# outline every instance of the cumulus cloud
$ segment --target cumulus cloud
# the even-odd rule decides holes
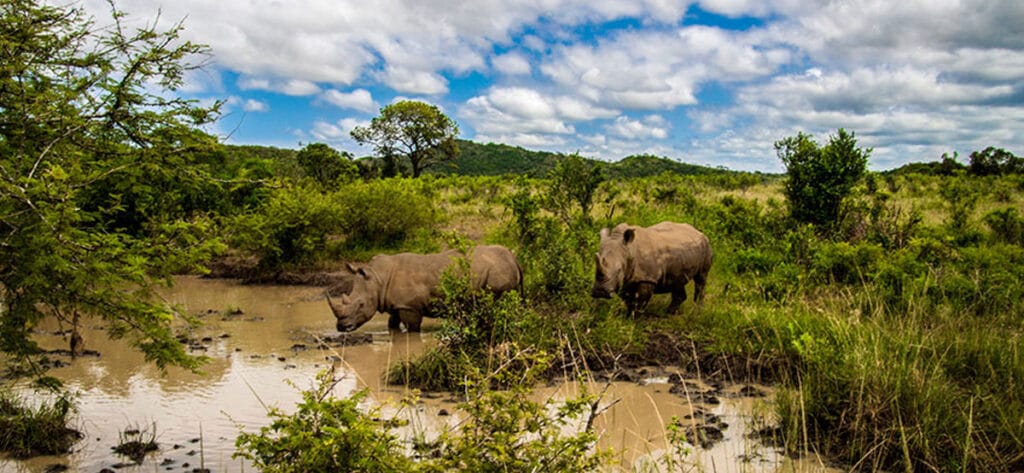
[[[237,96],[231,96],[224,102],[228,109],[235,109],[239,108],[246,112],[266,112],[270,110],[269,105],[265,102],[251,98],[247,99]],[[203,101],[203,106],[209,106],[213,103],[208,101]]]
[[[351,118],[345,118],[332,122],[318,120],[314,122],[312,127],[308,132],[308,136],[317,142],[323,142],[342,150],[347,151],[355,155],[359,155],[369,152],[365,149],[360,145],[351,139],[350,133],[355,127],[360,126],[364,127],[369,125],[369,121],[359,120]]]
[[[325,101],[340,108],[349,109],[370,113],[377,111],[379,105],[374,101],[370,92],[364,89],[357,89],[347,93],[333,89],[329,89],[321,94],[321,98]]]
[[[664,118],[658,115],[650,115],[641,120],[634,120],[624,116],[617,117],[614,122],[606,127],[609,133],[615,136],[629,140],[652,139],[665,139],[668,135],[667,123]]]
[[[595,46],[575,44],[558,48],[542,65],[541,70],[556,83],[579,91],[584,96],[608,106],[639,110],[671,109],[681,105],[697,104],[696,90],[702,83],[712,80],[729,82],[749,80],[771,74],[790,59],[787,49],[757,47],[748,35],[704,26],[693,26],[670,31],[643,31],[622,33]]]
[[[309,81],[295,79],[283,80],[275,80],[264,78],[244,76],[238,80],[238,87],[243,90],[262,90],[281,93],[292,96],[306,96],[316,94],[320,92],[320,87],[314,83]]]
[[[585,121],[616,116],[617,111],[600,107],[577,98],[566,96],[549,96],[533,89],[518,87],[501,87],[489,90],[487,94],[469,99],[459,111],[460,116],[473,123],[477,133],[489,137],[512,137],[516,143],[524,146],[528,143],[544,144],[561,144],[567,138],[550,135],[570,135],[577,132],[572,122]]]
[[[532,67],[528,59],[524,55],[517,53],[506,53],[506,54],[495,56],[492,60],[493,67],[499,72],[506,75],[530,75]]]
[[[258,100],[252,99],[247,99],[242,106],[243,110],[247,112],[266,112],[270,110],[269,105],[264,102]]]

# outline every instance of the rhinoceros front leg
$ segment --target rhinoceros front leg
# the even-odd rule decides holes
[[[634,316],[636,313],[644,311],[654,293],[654,284],[648,283],[641,283],[636,286],[635,291],[626,301],[627,305],[627,316]]]
[[[422,314],[411,310],[399,310],[400,321],[405,324],[408,332],[421,332]]]
[[[395,331],[399,331],[401,328],[401,319],[399,314],[396,310],[395,312],[388,312],[389,316],[388,322],[388,326],[389,330]]]

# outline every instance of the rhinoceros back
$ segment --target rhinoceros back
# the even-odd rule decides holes
[[[378,255],[371,260],[370,264],[385,283],[380,310],[388,310],[401,309],[421,312],[426,309],[433,298],[438,297],[440,284],[444,273],[461,254],[457,251],[449,250],[441,253],[427,254],[402,253],[393,255]],[[474,288],[485,289],[499,293],[519,288],[522,278],[521,272],[515,257],[507,248],[496,245],[483,245],[472,248],[470,255],[470,267]]]
[[[498,245],[482,245],[474,248],[472,252],[471,267],[474,288],[485,289],[499,294],[513,290],[521,290],[522,278],[521,269],[513,253],[505,247]]]
[[[712,251],[708,238],[691,225],[671,222],[662,222],[647,228],[633,227],[636,234],[634,241],[628,246],[632,269],[631,282],[649,281],[659,284],[670,284],[674,281],[692,279],[697,273],[706,274],[710,268],[712,259]]]

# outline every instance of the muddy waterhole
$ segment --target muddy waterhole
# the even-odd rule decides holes
[[[122,343],[108,340],[102,333],[87,325],[84,335],[87,354],[51,371],[79,395],[75,427],[85,435],[69,455],[22,460],[0,459],[0,472],[43,472],[62,464],[71,471],[188,472],[203,468],[216,472],[255,471],[245,460],[233,459],[234,441],[240,431],[254,431],[269,423],[265,410],[272,405],[291,413],[301,397],[300,390],[311,387],[316,373],[333,365],[345,378],[334,390],[337,397],[367,388],[373,403],[383,406],[383,413],[396,412],[399,400],[409,394],[405,387],[382,384],[382,374],[390,364],[423,351],[432,342],[437,321],[427,320],[422,334],[387,334],[385,316],[380,314],[353,334],[361,343],[327,349],[317,348],[317,337],[337,337],[333,318],[319,287],[242,285],[234,281],[181,277],[163,297],[192,314],[200,314],[204,325],[186,337],[192,351],[211,358],[200,375],[173,369],[163,374]],[[596,422],[601,447],[615,449],[614,471],[655,471],[656,459],[666,451],[665,426],[674,417],[696,419],[721,431],[722,439],[707,448],[694,446],[684,460],[689,471],[728,472],[765,471],[796,472],[832,471],[813,458],[792,459],[748,434],[771,423],[770,388],[745,385],[710,387],[696,379],[670,383],[665,369],[640,370],[641,379],[614,382],[601,403],[612,405]],[[416,409],[401,411],[410,422],[404,429],[434,432],[460,422],[456,395],[427,393]],[[136,429],[144,439],[154,438],[159,447],[137,464],[111,451],[126,434]],[[575,383],[537,387],[539,399],[567,397],[579,388]],[[37,338],[47,348],[67,348],[57,326],[43,328]],[[712,398],[696,395],[713,389],[718,393]],[[596,379],[592,392],[600,391],[604,382]]]

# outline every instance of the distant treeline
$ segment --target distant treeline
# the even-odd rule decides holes
[[[429,168],[426,173],[445,175],[484,176],[521,175],[532,177],[546,177],[564,155],[559,153],[529,150],[521,147],[494,143],[483,144],[466,140],[458,140],[460,153],[454,161]],[[664,173],[683,175],[706,175],[735,173],[727,169],[690,164],[655,155],[632,155],[615,162],[609,162],[585,158],[588,162],[601,164],[608,178],[627,178],[655,176]],[[236,159],[244,161],[261,160],[274,161],[279,174],[290,174],[289,170],[297,171],[295,164],[296,150],[254,145],[225,145],[225,151]],[[362,169],[380,167],[380,159],[368,156],[355,159]]]
[[[460,153],[454,161],[427,169],[427,173],[442,175],[485,176],[520,175],[541,178],[546,177],[564,155],[553,152],[529,150],[521,147],[495,143],[484,144],[466,140],[457,140]],[[957,161],[957,156],[943,155],[939,160],[928,162],[913,162],[881,173],[895,175],[917,174],[950,176],[960,173],[975,175],[1003,175],[1024,173],[1024,159],[1000,148],[990,147],[970,153],[967,164]],[[687,163],[660,156],[648,155],[632,155],[615,162],[584,158],[587,162],[601,164],[607,178],[636,178],[656,176],[665,173],[681,175],[709,175],[750,174],[719,167],[710,167]],[[296,161],[297,150],[257,145],[224,145],[223,152],[230,157],[230,161],[254,164],[261,161],[265,171],[280,176],[298,176],[302,174]],[[365,176],[374,174],[371,170],[382,166],[380,158],[366,156],[355,160]]]

